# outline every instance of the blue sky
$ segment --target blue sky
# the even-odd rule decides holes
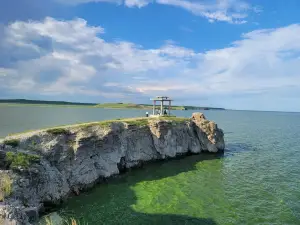
[[[296,0],[262,0],[122,0],[2,0],[0,4],[0,98],[20,98],[93,102],[125,102],[148,103],[150,97],[158,95],[168,95],[175,99],[178,105],[195,105],[221,107],[235,109],[290,111],[300,111],[300,33],[299,16],[300,1]]]

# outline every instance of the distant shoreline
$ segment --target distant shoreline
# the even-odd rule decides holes
[[[4,100],[0,100],[0,107],[3,106],[29,106],[50,107],[56,106],[71,107],[83,107],[96,108],[117,109],[138,109],[147,110],[145,109],[152,110],[153,106],[149,104],[145,104],[123,103],[103,103],[99,104],[95,103],[80,103],[76,102],[56,101],[42,101],[38,100],[16,99],[2,99]],[[171,109],[174,110],[226,110],[223,108],[205,107],[191,106],[172,106]]]

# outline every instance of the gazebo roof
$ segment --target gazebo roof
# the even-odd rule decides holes
[[[166,96],[155,96],[157,97],[151,99],[149,100],[158,101],[173,101],[173,100]]]

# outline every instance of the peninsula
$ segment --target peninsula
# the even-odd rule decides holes
[[[3,105],[25,105],[46,106],[63,106],[84,107],[94,107],[98,108],[117,109],[152,109],[152,105],[148,104],[123,103],[122,102],[118,103],[83,103],[79,102],[57,101],[49,101],[39,100],[17,99],[0,99],[0,106]],[[183,106],[172,106],[171,110],[225,110],[224,108],[220,108],[201,106],[187,106],[181,105]]]
[[[78,195],[83,191],[88,189],[107,178],[114,176],[134,167],[138,167],[149,161],[170,159],[181,155],[198,154],[205,152],[216,153],[224,151],[225,147],[223,131],[213,122],[206,119],[202,113],[194,113],[191,118],[181,118],[169,116],[137,118],[88,123],[47,129],[13,135],[6,137],[0,147],[0,220],[20,225],[29,225],[35,223],[38,219],[40,214],[52,207],[60,204],[73,194]]]

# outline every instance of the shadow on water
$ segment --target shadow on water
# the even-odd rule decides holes
[[[166,225],[170,224],[201,225],[214,225],[218,224],[213,219],[192,217],[184,215],[168,214],[157,214],[138,212],[133,209],[133,205],[135,205],[140,198],[147,198],[149,194],[146,189],[142,196],[137,196],[133,188],[135,185],[145,181],[154,181],[178,175],[178,174],[190,171],[195,170],[195,165],[201,161],[208,160],[214,160],[223,157],[223,154],[216,155],[210,154],[203,154],[185,157],[183,160],[178,158],[173,160],[160,162],[154,162],[137,169],[133,169],[129,172],[123,174],[116,178],[112,178],[93,189],[76,197],[69,199],[63,206],[59,213],[64,217],[76,217],[79,221],[91,224],[103,224],[107,225],[114,224],[130,224],[134,225],[143,224],[151,224]],[[165,201],[169,201],[172,197],[170,193],[166,198],[157,197],[156,199],[147,199],[147,201],[157,201],[163,205]],[[159,190],[153,190],[159,193]],[[150,210],[157,212],[157,207],[156,210]],[[150,211],[148,207],[147,212]],[[185,207],[183,202],[183,208]]]

